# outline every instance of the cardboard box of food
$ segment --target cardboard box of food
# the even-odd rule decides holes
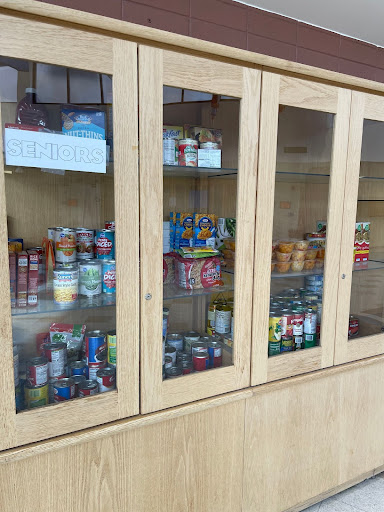
[[[184,138],[184,128],[181,126],[163,125],[163,140],[166,139],[175,139],[179,140]]]
[[[188,137],[196,140],[200,143],[205,142],[216,142],[218,145],[218,149],[222,149],[222,130],[220,129],[208,128],[196,126],[190,126],[187,128],[188,132]]]
[[[27,305],[28,276],[28,256],[27,252],[23,251],[17,254],[17,307],[26,307]]]
[[[66,105],[61,108],[62,126],[62,130],[63,134],[71,136],[101,140],[105,140],[105,112],[100,110],[88,108],[81,108],[70,105]]]
[[[36,251],[32,251],[29,253],[28,270],[28,299],[27,301],[29,306],[33,306],[37,305],[38,301],[38,296],[39,274],[39,255]]]
[[[17,277],[16,264],[17,260],[16,253],[11,251],[9,253],[9,261],[10,283],[11,306],[11,307],[15,307],[16,305],[16,297],[17,281]]]

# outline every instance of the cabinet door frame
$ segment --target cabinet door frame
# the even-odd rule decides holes
[[[252,386],[325,368],[333,365],[338,285],[339,266],[340,262],[339,245],[341,237],[345,179],[347,155],[351,91],[329,85],[270,72],[263,72],[261,100],[258,190],[256,221],[254,288],[252,368]],[[279,104],[335,114],[328,201],[327,236],[327,249],[324,274],[330,277],[325,280],[321,338],[321,345],[314,348],[268,357],[269,303],[271,276],[270,260],[266,253],[272,245],[272,231],[274,211],[274,200]]]
[[[249,314],[252,303],[252,290],[254,231],[256,192],[259,113],[261,71],[249,68],[146,46],[139,46],[140,175],[140,223],[141,297],[141,412],[147,413],[248,387],[250,382],[251,319]],[[162,151],[163,85],[221,94],[241,98],[238,174],[235,307],[233,366],[222,367],[211,371],[195,373],[182,378],[162,381],[162,344],[161,340],[163,297],[162,270],[163,172]]]
[[[0,143],[0,271],[3,284],[0,291],[0,303],[2,314],[0,330],[0,340],[2,348],[2,370],[0,374],[0,450],[30,443],[139,414],[139,301],[138,188],[137,44],[78,30],[0,14],[0,55],[33,61],[108,74],[113,76],[114,132],[114,185],[116,222],[117,282],[116,322],[119,335],[117,350],[117,390],[91,397],[29,410],[16,414],[15,405],[13,366],[12,333],[7,242],[7,228],[3,152],[2,139]]]
[[[384,353],[384,332],[362,338],[348,339],[348,332],[352,283],[353,263],[353,254],[359,185],[360,168],[364,119],[384,122],[384,97],[367,93],[352,91],[350,130],[348,153],[347,173],[345,187],[345,197],[343,219],[343,229],[341,241],[341,257],[339,287],[339,299],[337,313],[337,324],[335,346],[335,364],[342,364],[370,357]]]

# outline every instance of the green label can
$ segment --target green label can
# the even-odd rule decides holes
[[[304,333],[304,348],[310,348],[316,346],[316,333],[312,333],[310,334]]]
[[[280,344],[282,332],[282,316],[277,313],[273,312],[273,314],[271,311],[269,318],[269,342],[279,342]]]
[[[114,329],[113,331],[109,331],[107,334],[108,357],[108,364],[115,366],[116,366],[116,332]]]
[[[268,355],[271,356],[275,355],[280,354],[281,348],[281,342],[274,341],[274,342],[269,341],[268,346]]]

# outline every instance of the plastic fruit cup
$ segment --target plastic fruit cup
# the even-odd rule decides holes
[[[278,262],[286,262],[290,261],[292,252],[287,253],[283,253],[276,251],[276,258]]]
[[[324,267],[324,260],[322,259],[316,259],[315,262],[315,267],[316,269],[320,269]]]
[[[309,245],[309,241],[305,240],[303,240],[295,242],[294,247],[295,250],[304,251],[306,251],[307,250]]]
[[[278,245],[279,252],[284,253],[291,253],[293,250],[294,246],[294,242],[282,241],[281,240]]]
[[[315,260],[317,255],[318,249],[309,249],[306,253],[306,260]]]
[[[315,266],[315,260],[313,259],[311,260],[305,260],[304,263],[304,270],[313,270]]]
[[[277,261],[276,264],[276,270],[280,273],[284,273],[288,272],[291,266],[291,262],[290,261],[284,262]]]
[[[294,250],[292,253],[292,258],[291,256],[292,261],[297,261],[302,262],[306,259],[306,255],[307,251],[298,250]]]
[[[325,255],[325,248],[320,248],[318,249],[317,250],[317,258],[320,259],[324,259]]]
[[[294,272],[300,272],[303,270],[304,266],[304,261],[298,261],[296,260],[291,262],[291,271]]]

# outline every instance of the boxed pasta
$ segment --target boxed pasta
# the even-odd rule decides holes
[[[179,257],[176,259],[178,285],[182,288],[189,290],[214,287],[222,285],[221,276],[221,271],[220,258],[215,256],[210,258],[190,259]]]
[[[37,305],[38,299],[39,272],[39,254],[35,251],[31,251],[28,256],[28,297],[27,301],[29,306],[33,306]]]
[[[193,213],[182,212],[180,213],[176,213],[175,238],[175,250],[184,247],[191,247],[193,240],[193,230],[194,220]]]
[[[206,214],[194,213],[194,229],[193,246],[197,247],[206,246],[215,247],[215,241],[217,230],[217,216],[214,214]]]

